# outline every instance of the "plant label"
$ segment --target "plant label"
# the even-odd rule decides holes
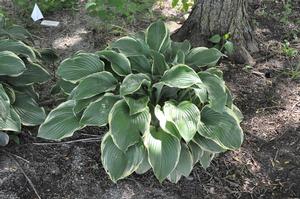
[[[44,20],[41,22],[41,25],[45,26],[56,27],[60,24],[59,23],[58,21]]]
[[[37,4],[35,4],[33,11],[31,15],[31,18],[34,20],[32,21],[37,21],[44,18],[42,13]]]

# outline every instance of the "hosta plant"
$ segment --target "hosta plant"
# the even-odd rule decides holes
[[[4,18],[0,17],[0,146],[3,146],[7,144],[9,140],[9,135],[12,136],[21,131],[21,125],[30,126],[35,126],[41,124],[44,120],[46,116],[44,109],[38,105],[37,101],[38,99],[38,95],[35,91],[33,85],[35,83],[42,83],[48,80],[50,76],[48,72],[40,65],[42,55],[38,51],[21,41],[12,39],[16,37],[26,39],[29,33],[22,28],[17,26],[6,26]],[[13,29],[18,29],[19,31],[10,31]]]
[[[150,25],[146,31],[135,35],[121,38],[111,44],[107,49],[94,53],[87,53],[79,52],[60,63],[57,74],[64,80],[74,86],[67,100],[49,113],[44,123],[40,126],[38,136],[46,139],[59,140],[72,136],[74,132],[87,126],[108,126],[109,130],[103,137],[101,145],[101,158],[103,166],[111,179],[115,182],[126,177],[134,172],[141,174],[151,169],[160,182],[166,179],[176,183],[182,176],[188,176],[194,165],[199,162],[204,168],[208,167],[212,159],[218,154],[227,150],[235,150],[241,146],[243,139],[243,132],[239,125],[243,116],[232,101],[232,97],[222,78],[222,72],[214,67],[223,54],[215,48],[210,49],[203,47],[191,48],[189,42],[173,42],[170,38],[170,33],[163,22],[159,21]]]

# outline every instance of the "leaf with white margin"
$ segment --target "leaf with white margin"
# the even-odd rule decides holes
[[[22,55],[28,57],[33,61],[36,59],[36,56],[34,52],[33,48],[32,48],[24,43],[20,41],[17,41],[9,39],[3,39],[5,40],[0,40],[0,52],[3,51],[10,51],[17,55]]]
[[[136,74],[131,74],[125,77],[120,87],[120,95],[125,96],[131,94],[132,94],[141,88],[142,85],[147,85],[145,86],[149,87],[151,83],[151,80],[147,75],[140,73]]]
[[[0,119],[4,120],[5,121],[10,111],[10,99],[5,90],[2,84],[0,84]]]
[[[181,147],[179,139],[172,135],[164,131],[160,128],[156,129],[155,127],[151,127],[149,131],[145,134],[144,139],[144,144],[148,152],[149,163],[153,169],[154,173],[157,179],[161,182],[175,169],[178,163],[180,155]]]
[[[43,124],[39,127],[38,136],[39,137],[46,139],[55,140],[60,140],[67,137],[71,137],[75,131],[80,129],[82,127],[79,122],[79,118],[75,115],[73,110],[76,103],[74,100],[70,100],[61,104],[50,112]]]
[[[145,96],[137,99],[135,99],[131,97],[124,97],[124,98],[126,102],[129,107],[130,111],[130,115],[133,115],[141,112],[145,110],[148,106],[149,101],[150,101],[148,96]]]
[[[148,154],[146,149],[144,147],[143,154],[143,159],[141,163],[135,172],[138,174],[143,174],[147,172],[147,171],[151,169],[151,166],[148,159]]]
[[[120,150],[125,151],[131,146],[141,141],[141,135],[148,131],[150,127],[151,116],[148,108],[141,112],[137,114],[131,116],[129,108],[125,101],[126,100],[121,100],[115,103],[109,114],[109,120],[110,132],[115,143]]]
[[[177,128],[182,138],[188,143],[191,139],[192,140],[198,129],[198,125],[200,121],[200,112],[197,106],[192,103],[188,101],[183,101],[185,102],[182,102],[176,106],[174,103],[170,102],[165,102],[165,104],[163,108],[163,111],[168,121],[173,121]]]
[[[231,116],[226,110],[222,113],[214,111],[213,109],[206,105],[202,110],[201,113],[201,121],[202,121],[199,125],[198,132],[203,136],[207,138],[211,139],[219,145],[226,149],[233,150],[240,148],[241,145],[243,141],[243,132],[238,122],[235,117]]]
[[[201,67],[215,65],[223,55],[219,50],[215,48],[197,47],[198,48],[193,48],[190,52],[186,57],[186,64],[192,66]]]
[[[166,63],[164,55],[156,51],[152,51],[151,54],[153,59],[152,70],[151,70],[153,75],[163,75],[165,71],[169,69],[170,68],[168,64]]]
[[[21,130],[21,120],[18,114],[11,108],[10,109],[10,110],[5,121],[0,118],[0,129],[4,131],[9,131],[20,132]]]
[[[193,165],[194,165],[198,162],[200,157],[202,156],[204,152],[197,144],[193,142],[189,142],[188,145],[189,148],[191,152],[193,160]]]
[[[136,170],[141,163],[143,159],[143,146],[140,144],[136,144],[128,148],[129,149],[125,152],[124,152],[117,147],[113,141],[112,137],[108,132],[104,137],[101,144],[101,156],[102,164],[106,171],[109,175],[112,181],[115,182],[128,176]]]
[[[188,177],[190,174],[193,168],[193,158],[191,153],[189,149],[186,144],[182,143],[181,144],[181,149],[179,161],[176,167],[168,177],[168,178],[171,182],[176,183],[179,181],[182,176]]]
[[[222,147],[212,140],[204,137],[202,136],[198,133],[194,136],[193,140],[196,144],[204,150],[207,151],[214,153],[226,152],[225,151],[227,150],[223,148]]]
[[[16,99],[15,101],[12,105],[12,107],[16,112],[19,116],[21,120],[21,123],[26,126],[34,126],[39,125],[45,121],[46,115],[44,108],[40,107],[38,103],[31,97],[28,95],[24,93],[16,92]]]
[[[130,62],[127,57],[123,54],[110,50],[102,50],[104,51],[100,51],[96,52],[96,54],[108,60],[111,64],[111,66],[114,72],[118,74],[120,76],[125,76],[131,73],[131,67]]]
[[[224,80],[213,74],[206,72],[199,72],[198,74],[203,83],[206,87],[208,92],[208,96],[211,107],[215,110],[221,112],[223,111],[227,102],[227,95],[226,88]]]
[[[210,165],[211,162],[215,155],[215,153],[207,152],[209,151],[204,151],[202,156],[199,157],[200,164],[201,164],[204,169],[207,169]]]
[[[71,57],[66,59],[62,62],[58,68],[57,73],[62,79],[75,83],[88,76],[95,73],[100,72],[104,70],[104,64],[99,58],[97,55],[90,53],[77,53]]]
[[[157,84],[161,84],[166,85],[170,87],[183,88],[187,88],[192,86],[193,85],[197,84],[202,83],[202,81],[194,70],[188,66],[183,64],[179,64],[179,65],[174,66],[165,72],[161,79]]]
[[[156,22],[151,24],[148,28],[146,32],[146,42],[152,50],[156,50],[155,51],[164,53],[171,44],[170,35],[169,31],[166,26],[162,21],[158,21]]]
[[[26,63],[26,70],[20,75],[18,77],[14,77],[8,78],[8,82],[13,85],[20,86],[26,85],[30,85],[34,83],[43,83],[49,80],[50,79],[50,75],[43,67],[38,64],[34,63]]]
[[[176,137],[180,140],[181,138],[181,136],[177,127],[173,121],[168,121],[164,113],[161,109],[161,107],[160,105],[156,105],[154,112],[157,119],[158,119],[160,127],[166,132],[171,134],[172,135]]]
[[[82,99],[86,99],[108,91],[111,91],[115,89],[118,83],[114,76],[109,72],[103,71],[104,72],[95,73],[86,77],[86,78],[81,81],[77,87],[75,87],[71,94],[72,98],[78,100]]]
[[[111,48],[115,48],[119,50],[119,52],[123,54],[128,57],[133,56],[143,56],[144,54],[144,50],[142,44],[134,38],[126,36],[119,39],[111,44]]]
[[[0,66],[0,76],[4,76],[2,75],[16,77],[22,74],[26,69],[26,67],[23,61],[14,53],[10,51],[4,51],[0,52],[0,61],[1,59]]]
[[[100,126],[98,127],[105,126],[108,122],[108,117],[109,113],[116,102],[120,100],[120,96],[108,95],[104,95],[104,96],[97,100],[89,104],[85,111],[83,112],[82,117],[80,121],[81,125],[88,126]]]

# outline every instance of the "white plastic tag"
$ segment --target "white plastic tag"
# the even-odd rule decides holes
[[[44,18],[42,13],[37,4],[35,4],[33,11],[31,15],[31,18],[34,20],[32,21],[37,21]]]
[[[56,27],[60,24],[59,23],[58,21],[44,20],[41,22],[41,25],[45,26]]]

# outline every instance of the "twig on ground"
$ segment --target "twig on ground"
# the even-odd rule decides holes
[[[101,141],[101,137],[98,137],[94,138],[89,138],[74,140],[62,142],[45,143],[40,142],[42,143],[36,142],[37,143],[32,143],[33,145],[37,145],[41,146],[46,145],[55,145],[70,144],[80,142],[97,142]]]
[[[14,156],[9,153],[7,153],[9,157],[11,157],[17,165],[28,182],[35,193],[35,195],[36,195],[38,199],[42,199],[41,198],[36,189],[30,178],[28,177],[24,170]]]
[[[252,70],[251,73],[255,75],[259,76],[263,78],[265,78],[265,77],[264,73],[262,73],[258,71]]]
[[[294,108],[299,104],[300,104],[300,101],[296,102],[292,107],[291,110],[292,112]]]
[[[5,150],[2,150],[6,153],[8,154],[6,155],[10,155],[22,160],[28,164],[30,163],[30,162],[22,157],[18,156],[18,155],[11,153]]]

